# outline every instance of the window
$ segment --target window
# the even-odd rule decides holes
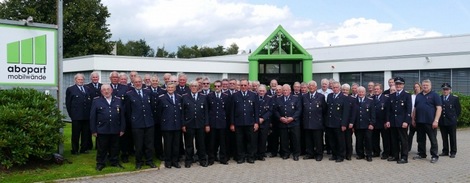
[[[405,88],[403,88],[407,91],[410,91],[412,94],[414,83],[419,82],[420,82],[419,73],[419,71],[415,70],[417,71],[394,71],[392,72],[392,76],[393,78],[398,77],[402,77],[405,81]],[[388,84],[383,86],[385,87],[383,88],[388,89]]]
[[[316,81],[318,86],[320,87],[321,85],[321,80],[325,78],[330,79],[334,76],[333,75],[332,73],[313,73],[312,76],[314,81]]]
[[[451,83],[451,70],[449,69],[445,70],[424,70],[420,71],[420,81],[425,80],[423,79],[428,79],[431,81],[433,90],[439,91],[442,84],[446,82],[449,83]]]
[[[384,72],[365,72],[361,73],[362,76],[361,81],[362,79],[361,83],[357,83],[367,88],[368,83],[372,81],[372,82],[377,83],[381,83],[383,86],[384,78]]]
[[[280,73],[294,73],[293,70],[293,64],[280,64]]]
[[[348,83],[350,86],[353,83],[359,83],[357,84],[361,83],[361,73],[340,73],[340,82],[341,84]]]
[[[466,68],[468,69],[453,69],[452,72],[452,83],[448,82],[451,84],[453,93],[454,92],[457,92],[468,95],[469,93],[470,95],[470,69]],[[439,88],[442,84],[442,83],[439,86]]]

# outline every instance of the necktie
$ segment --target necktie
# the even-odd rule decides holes
[[[246,92],[243,92],[243,96],[245,97],[246,96]]]
[[[379,94],[377,97],[376,95],[376,99],[379,100],[380,100]]]
[[[449,95],[448,94],[445,98],[445,101],[449,101],[448,100]]]
[[[360,99],[360,103],[363,103],[363,100],[365,99],[361,98]]]
[[[263,101],[263,97],[261,96],[259,97],[260,101]]]
[[[217,98],[220,98],[220,95],[222,94],[218,93],[217,94]]]
[[[136,90],[138,91],[138,95],[142,98],[143,98],[143,94],[142,96],[141,90]]]
[[[113,85],[113,89],[117,89],[117,85]]]
[[[289,100],[288,99],[288,97],[285,97],[285,101]]]
[[[315,95],[311,94],[310,97],[310,99],[313,99],[313,96]]]
[[[95,83],[94,84],[95,89],[98,89],[98,85],[99,84]]]
[[[196,97],[195,93],[194,95],[193,93],[192,95],[195,101],[196,99],[197,101]]]
[[[85,93],[85,91],[83,87],[84,86],[79,86],[80,91],[83,93]]]
[[[335,100],[338,96],[338,94],[334,94],[334,95]]]
[[[170,99],[172,100],[173,104],[175,104],[175,99],[174,101],[173,95],[170,95]]]
[[[400,92],[397,92],[396,96],[398,97],[400,94]]]

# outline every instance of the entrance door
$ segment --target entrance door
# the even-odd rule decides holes
[[[272,61],[266,60],[268,61],[259,61],[259,73],[258,78],[260,83],[268,85],[272,79],[276,79],[278,82],[278,84],[289,84],[292,86],[294,82],[299,81],[297,82],[302,82],[302,60],[296,60]]]

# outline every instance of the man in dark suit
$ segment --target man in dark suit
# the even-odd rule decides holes
[[[345,136],[344,131],[347,129],[350,110],[350,102],[347,96],[343,95],[340,90],[340,83],[335,81],[332,84],[333,93],[330,93],[327,98],[328,110],[326,121],[326,126],[328,135],[330,143],[329,143],[332,150],[332,156],[330,160],[338,162],[344,161],[345,155]]]
[[[127,120],[129,120],[132,128],[132,133],[135,149],[136,169],[141,169],[144,162],[142,157],[145,156],[145,164],[152,168],[156,168],[156,166],[153,162],[154,142],[154,124],[153,115],[151,105],[151,95],[150,90],[142,88],[142,77],[136,75],[133,80],[134,89],[128,91],[125,96],[126,100],[125,102],[126,116]]]
[[[185,74],[181,73],[178,76],[178,85],[176,87],[176,93],[180,95],[187,94],[189,94],[191,91],[189,87],[187,85],[187,76]]]
[[[106,158],[110,161],[111,165],[120,168],[124,168],[119,162],[118,158],[119,150],[119,137],[123,135],[125,131],[125,118],[123,108],[123,104],[120,98],[112,96],[112,89],[110,85],[106,84],[101,87],[102,97],[98,97],[93,100],[90,115],[90,126],[92,135],[96,137],[97,144],[98,144],[96,161],[97,160],[96,170],[101,171],[105,166],[105,162]]]
[[[327,105],[325,101],[325,97],[323,94],[317,93],[317,83],[314,81],[309,81],[308,86],[309,92],[303,95],[302,96],[302,105],[303,129],[305,132],[306,153],[303,159],[311,159],[315,158],[317,162],[323,160],[323,134],[325,117],[327,110]]]
[[[283,84],[283,96],[276,98],[276,103],[273,109],[275,116],[280,122],[279,126],[280,130],[280,135],[281,153],[283,159],[288,159],[291,153],[292,153],[294,161],[298,161],[300,154],[300,116],[302,111],[302,105],[299,97],[295,95],[291,95],[291,87],[287,84]],[[292,144],[292,148],[289,148],[290,144]]]
[[[279,127],[281,122],[274,115],[274,111],[272,115],[271,126],[271,132],[268,136],[268,144],[267,148],[270,153],[271,153],[270,157],[276,157],[278,153],[282,153],[280,151],[280,129]],[[275,95],[272,96],[273,104],[273,106],[276,105],[276,98],[281,97],[282,97],[282,86],[278,84],[275,88]]]
[[[209,78],[204,78],[202,81],[202,90],[201,88],[200,93],[207,95],[212,92],[210,88],[210,82]]]
[[[357,89],[358,95],[357,99],[355,100],[354,105],[355,119],[353,119],[354,123],[349,125],[350,128],[354,128],[355,132],[356,140],[356,153],[357,155],[356,159],[365,159],[369,162],[373,161],[372,160],[372,131],[374,127],[376,118],[375,109],[375,103],[373,98],[366,97],[366,89],[360,85]]]
[[[134,153],[134,151],[132,139],[132,132],[130,122],[129,120],[125,120],[126,126],[125,133],[121,136],[120,137],[119,142],[119,146],[121,153],[121,161],[124,163],[129,163],[129,158],[128,160],[129,155]],[[120,98],[123,103],[124,106],[125,103],[125,97],[127,90],[128,92],[127,81],[123,83],[126,83],[124,84],[120,84],[120,77],[121,77],[118,72],[114,71],[110,73],[110,79],[111,83],[110,85],[113,90],[112,91],[112,96]],[[127,78],[127,76],[122,75],[123,78]]]
[[[380,155],[382,159],[388,159],[391,155],[391,148],[390,129],[384,127],[386,122],[388,121],[389,115],[389,99],[388,95],[385,95],[381,92],[383,91],[381,83],[375,83],[374,90],[375,96],[374,96],[376,119],[372,136],[372,147],[373,155],[379,156]],[[381,156],[380,140],[382,137],[382,144],[383,150]]]
[[[255,133],[259,127],[259,106],[258,102],[259,100],[256,94],[250,91],[248,91],[249,87],[248,82],[245,78],[240,81],[240,87],[241,91],[237,92],[232,95],[231,120],[230,130],[234,132],[236,137],[237,161],[238,164],[244,163],[246,158],[248,163],[254,163],[254,157],[256,150],[256,142]]]
[[[460,103],[459,98],[451,93],[451,87],[449,83],[445,83],[441,86],[442,88],[442,93],[441,97],[442,103],[442,113],[441,117],[439,121],[439,126],[443,143],[442,154],[441,152],[440,156],[445,156],[449,155],[450,158],[455,158],[457,150],[456,128],[457,124],[457,119],[459,118],[461,111],[461,107]],[[450,152],[449,149],[449,139],[450,141]]]
[[[276,89],[278,85],[278,83],[276,79],[272,79],[270,82],[270,90],[267,91],[266,95],[268,95],[272,97],[276,95]]]
[[[72,148],[71,153],[75,155],[81,153],[87,154],[89,149],[93,145],[89,144],[91,141],[90,123],[89,121],[90,115],[90,111],[92,100],[89,89],[83,85],[84,83],[84,75],[80,73],[74,76],[75,85],[68,87],[66,91],[66,105],[67,111],[72,121],[72,135],[71,139],[72,143]]]
[[[356,100],[357,94],[357,86],[354,87],[356,88],[350,88],[352,87],[348,84],[346,83],[341,86],[342,94],[348,98],[349,102],[349,107],[350,105],[349,112],[350,110],[349,115],[346,120],[349,124],[353,124],[356,117],[356,113],[353,111],[355,110],[354,105],[357,99]],[[352,155],[353,151],[352,142],[353,128],[348,125],[347,124],[346,129],[344,132],[345,142],[345,159],[347,160],[351,160]]]
[[[209,120],[210,129],[209,136],[209,143],[207,144],[208,160],[208,164],[211,165],[213,164],[216,158],[217,154],[219,155],[219,162],[222,164],[228,164],[227,150],[226,143],[226,136],[228,127],[228,123],[227,114],[231,112],[229,107],[230,103],[230,98],[229,94],[222,92],[221,81],[217,80],[214,84],[215,91],[211,93],[207,96],[208,100]]]
[[[257,137],[257,151],[256,156],[257,160],[259,160],[264,161],[266,156],[267,142],[268,134],[270,130],[271,120],[272,116],[272,111],[273,105],[271,96],[266,95],[267,90],[265,85],[260,85],[256,90],[258,91],[259,103],[259,123],[260,123]]]
[[[168,93],[160,95],[157,105],[157,109],[158,115],[156,116],[161,126],[162,134],[164,141],[164,162],[166,168],[172,168],[170,167],[180,168],[179,162],[181,130],[182,126],[182,121],[181,117],[182,109],[182,99],[180,95],[175,93],[176,87],[176,83],[168,83],[166,90]]]
[[[397,91],[393,94],[390,94],[390,100],[389,117],[389,121],[385,123],[385,127],[391,129],[392,157],[388,158],[388,161],[395,161],[399,164],[404,164],[408,162],[408,137],[407,132],[408,126],[411,122],[411,116],[412,108],[411,95],[404,90],[405,79],[397,76],[394,80]]]
[[[170,77],[173,76],[169,73],[165,73],[163,76],[164,83],[163,84],[161,87],[163,88],[161,89],[166,89],[167,86],[170,81]]]
[[[102,83],[99,83],[100,77],[98,72],[95,71],[90,74],[90,78],[91,82],[89,84],[85,85],[89,89],[91,98],[93,99],[97,97],[102,96],[101,93],[101,89]],[[91,151],[93,142],[92,143],[92,138],[88,138],[90,139],[89,144],[90,144],[89,151],[90,149]],[[97,149],[97,143],[95,140],[95,149]]]
[[[199,163],[202,167],[207,167],[208,165],[205,140],[205,133],[210,131],[208,112],[207,95],[198,92],[198,87],[199,85],[196,80],[190,83],[191,93],[182,95],[182,124],[183,122],[182,130],[184,134],[185,148],[185,157],[186,155],[185,164],[185,168],[190,168],[194,160],[193,158],[194,154],[194,141],[196,142],[196,146]]]
[[[154,140],[155,156],[161,160],[163,160],[163,147],[161,127],[159,121],[160,120],[156,117],[158,114],[157,107],[159,96],[166,93],[167,91],[163,89],[159,86],[159,80],[158,76],[154,75],[155,76],[152,76],[150,80],[150,84],[148,88],[151,92],[151,98],[152,108],[154,116],[155,125],[154,128],[155,128],[154,135]]]

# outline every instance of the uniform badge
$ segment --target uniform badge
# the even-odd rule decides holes
[[[404,103],[401,103],[401,106],[404,106]]]
[[[118,104],[116,107],[117,107],[117,113],[120,113],[120,109]]]
[[[319,104],[317,103],[316,107],[319,108]]]
[[[340,107],[337,107],[338,112],[340,109]]]
[[[292,104],[292,109],[294,109],[295,108]]]
[[[201,105],[201,109],[205,108],[203,107],[205,106]]]

